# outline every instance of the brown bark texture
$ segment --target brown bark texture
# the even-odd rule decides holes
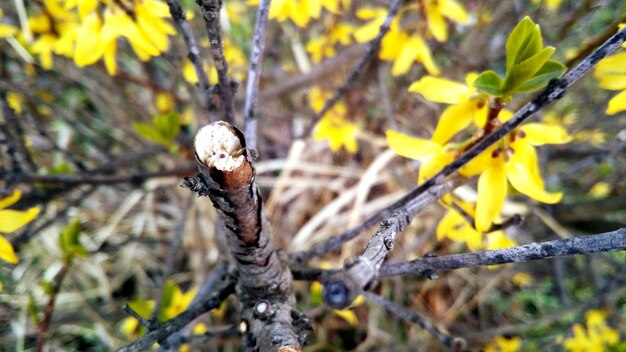
[[[226,238],[238,278],[237,293],[241,308],[244,331],[247,335],[243,346],[248,350],[277,351],[288,347],[298,351],[305,336],[302,331],[308,329],[310,325],[307,320],[294,310],[295,299],[292,290],[292,275],[283,255],[275,249],[271,241],[271,229],[263,213],[262,200],[256,185],[254,168],[245,145],[245,138],[241,131],[226,122],[216,122],[201,129],[195,139],[196,158],[200,172],[197,176],[186,178],[183,186],[210,198],[224,224]]]

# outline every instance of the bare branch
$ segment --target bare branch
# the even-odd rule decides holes
[[[268,17],[271,0],[261,0],[258,8],[254,34],[252,40],[252,48],[250,56],[250,67],[248,71],[248,76],[246,88],[246,94],[244,110],[244,130],[247,141],[248,148],[252,149],[256,149],[257,141],[257,122],[255,118],[255,108],[257,100],[259,88],[262,66],[262,62],[265,45],[265,34],[268,21]]]
[[[368,43],[368,48],[366,52],[353,68],[348,77],[335,91],[332,97],[328,100],[326,102],[324,106],[311,120],[304,133],[305,136],[311,133],[314,126],[345,94],[350,86],[356,81],[360,74],[364,72],[367,65],[376,55],[380,48],[382,40],[389,30],[392,22],[400,7],[402,0],[392,0],[388,13],[375,38]]]
[[[377,279],[379,270],[388,252],[393,249],[396,237],[421,210],[455,188],[460,184],[460,180],[448,180],[432,187],[428,191],[409,203],[403,208],[397,209],[392,216],[381,223],[380,228],[374,235],[367,244],[363,255],[347,259],[344,264],[344,270],[332,275],[324,280],[324,289],[323,296],[326,303],[335,309],[343,309],[350,305],[361,291],[372,288]]]
[[[88,174],[47,175],[38,175],[30,173],[12,173],[2,174],[3,178],[11,179],[15,179],[17,183],[26,184],[35,183],[52,184],[65,187],[84,184],[99,185],[108,185],[124,183],[140,183],[153,178],[178,177],[190,174],[196,169],[193,164],[184,166],[169,170],[142,173],[138,173],[127,175],[99,175],[92,172]]]
[[[379,273],[381,277],[393,276],[418,275],[428,271],[448,270],[480,266],[484,266],[544,259],[558,257],[613,251],[626,250],[626,229],[622,228],[615,231],[606,233],[530,244],[508,248],[463,254],[451,255],[439,257],[428,257],[416,259],[408,262],[381,266]]]
[[[185,18],[185,12],[178,0],[165,0],[169,8],[172,19],[177,29],[182,35],[184,41],[189,51],[187,57],[192,64],[199,82],[199,91],[198,93],[200,101],[204,102],[206,108],[210,107],[210,97],[208,93],[209,87],[209,82],[203,67],[202,58],[200,54],[200,48],[191,27]]]
[[[234,111],[233,82],[228,77],[228,64],[225,58],[220,24],[219,20],[222,4],[222,0],[196,0],[202,11],[210,44],[210,53],[217,72],[219,84],[219,93],[221,98],[222,106],[224,110],[224,120],[230,123],[234,123]]]
[[[428,317],[413,311],[387,300],[380,296],[370,292],[364,292],[364,295],[370,300],[376,303],[389,312],[402,318],[412,323],[417,324],[437,339],[442,345],[447,347],[454,351],[462,351],[466,350],[466,342],[462,339],[453,337],[435,326]]]
[[[44,310],[44,315],[43,319],[39,325],[38,330],[37,340],[35,348],[35,352],[39,352],[43,351],[45,341],[47,337],[53,312],[54,312],[54,306],[63,281],[70,267],[70,263],[65,263],[54,277],[52,285],[52,290],[49,295],[48,301]]]

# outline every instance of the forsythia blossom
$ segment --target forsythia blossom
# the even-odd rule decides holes
[[[568,338],[563,341],[563,345],[568,352],[580,352],[605,351],[609,347],[613,346],[617,347],[616,351],[621,349],[616,346],[620,341],[619,332],[608,325],[606,322],[607,312],[599,310],[588,310],[585,315],[586,323],[584,328],[581,324],[575,324],[573,328],[573,337]]]
[[[475,210],[473,231],[469,231],[471,224],[463,224],[463,217],[453,209],[444,218],[443,230],[438,231],[439,238],[445,236],[457,240],[463,237],[471,249],[477,249],[482,244],[481,233],[488,231],[499,214],[507,194],[509,182],[517,191],[546,204],[560,201],[561,193],[549,193],[545,191],[539,168],[535,146],[546,144],[560,144],[569,142],[571,138],[562,126],[537,123],[529,123],[513,131],[500,141],[479,155],[459,170],[460,174],[467,177],[478,175],[478,197]],[[466,85],[445,79],[427,76],[412,84],[409,90],[423,95],[426,99],[436,102],[452,104],[442,114],[431,140],[411,137],[394,131],[387,131],[387,140],[390,148],[400,155],[422,161],[418,179],[421,184],[459,156],[478,138],[484,135],[484,129],[490,126],[497,126],[512,117],[512,113],[499,109],[496,117],[488,118],[490,96],[473,88],[473,83],[477,76],[474,72],[466,76]],[[475,137],[459,143],[450,142],[451,138],[473,123],[479,128]],[[460,224],[457,232],[448,230]]]
[[[313,136],[315,140],[327,140],[332,151],[339,151],[343,146],[349,153],[356,153],[358,149],[356,139],[358,132],[358,127],[353,123],[347,119],[347,108],[344,103],[338,102],[327,112],[317,124],[313,131]],[[309,103],[313,111],[317,112],[321,111],[326,101],[331,96],[330,92],[325,92],[317,87],[313,87],[309,93]]]
[[[609,102],[606,110],[606,114],[613,115],[626,110],[626,52],[622,52],[608,57],[598,63],[594,72],[594,76],[599,80],[599,87],[610,90],[621,90],[621,92],[614,96]]]
[[[18,202],[22,194],[20,190],[15,190],[10,196],[0,199],[0,234],[13,232],[30,222],[39,214],[39,209],[37,206],[24,211],[8,209],[5,209]],[[10,242],[0,235],[0,259],[1,259],[11,264],[17,264],[19,261]]]
[[[139,59],[145,61],[166,51],[169,45],[168,36],[176,33],[175,29],[168,21],[170,14],[167,5],[163,2],[155,0],[118,1],[106,0],[43,0],[45,14],[35,15],[29,18],[28,25],[30,30],[34,35],[34,39],[27,38],[26,33],[20,33],[19,39],[32,53],[38,55],[41,65],[46,69],[51,69],[53,65],[53,54],[61,55],[72,59],[78,67],[82,67],[103,60],[109,74],[114,75],[117,69],[115,57],[119,38],[125,38]]]

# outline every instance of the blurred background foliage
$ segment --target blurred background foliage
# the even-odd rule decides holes
[[[50,350],[112,350],[142,334],[136,320],[127,317],[120,307],[129,302],[140,314],[151,315],[159,301],[158,317],[165,320],[182,312],[213,267],[225,259],[214,210],[207,199],[197,199],[179,187],[183,176],[195,173],[190,141],[198,127],[220,117],[218,95],[205,100],[181,37],[176,33],[165,4],[159,0],[9,0],[0,3],[0,142],[1,199],[20,193],[11,210],[35,213],[22,228],[2,234],[19,259],[0,262],[0,350],[33,350],[52,296],[56,299],[46,342]],[[386,129],[429,139],[444,108],[406,90],[411,83],[430,73],[462,83],[469,71],[505,71],[504,44],[512,28],[526,15],[541,26],[544,44],[556,47],[555,58],[569,67],[625,19],[624,1],[406,1],[383,49],[341,101],[319,122],[311,135],[301,136],[311,119],[365,51],[386,13],[387,1],[273,1],[260,91],[257,178],[277,243],[288,250],[301,250],[357,224],[416,185],[419,163],[387,152]],[[377,290],[386,297],[429,316],[434,323],[467,340],[471,350],[576,350],[589,344],[615,351],[626,351],[626,253],[621,252],[497,267],[456,270],[431,281],[419,277],[384,279]],[[602,89],[591,75],[575,85],[561,101],[540,114],[539,120],[565,126],[574,142],[538,149],[546,188],[563,192],[561,203],[546,206],[514,193],[503,206],[502,215],[523,214],[524,224],[506,229],[507,238],[519,244],[613,230],[626,226],[626,113],[606,116],[607,103],[616,93]],[[361,300],[346,311],[334,311],[321,304],[319,283],[295,283],[299,308],[314,319],[316,330],[306,350],[437,350],[437,343],[427,333]],[[398,262],[429,254],[468,252],[465,242],[436,238],[436,227],[446,208],[435,205],[426,208],[401,237],[389,261]],[[231,78],[244,85],[256,8],[253,2],[225,1],[221,21]],[[201,15],[194,1],[184,0],[187,17],[200,43],[204,68],[211,84],[217,83]],[[238,310],[231,297],[217,310],[199,319],[193,331],[237,324]],[[333,268],[362,249],[368,234],[311,264]],[[214,340],[205,350],[239,350],[238,339]],[[183,234],[170,270],[167,263],[177,232]],[[514,112],[529,96],[520,95],[506,107]],[[475,197],[474,183],[459,190]],[[243,107],[243,93],[235,95],[237,108]]]

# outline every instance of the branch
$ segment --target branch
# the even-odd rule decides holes
[[[344,96],[350,86],[356,81],[360,74],[364,72],[366,66],[375,56],[378,52],[380,48],[382,40],[389,30],[392,22],[400,7],[402,0],[393,0],[390,5],[388,13],[375,38],[368,43],[368,48],[366,52],[352,69],[347,79],[335,91],[332,97],[328,100],[326,102],[323,108],[313,117],[303,134],[304,135],[309,135],[317,122]]]
[[[189,308],[179,315],[172,319],[162,323],[154,324],[157,326],[150,326],[151,330],[139,339],[119,349],[118,352],[127,352],[144,351],[150,349],[154,343],[166,344],[168,336],[172,335],[201,315],[213,309],[218,308],[222,301],[228,296],[235,291],[236,278],[232,275],[226,275],[221,283],[209,294],[189,307]],[[144,321],[144,323],[150,324]]]
[[[393,249],[396,237],[421,210],[455,188],[461,182],[457,180],[448,180],[432,187],[428,191],[409,203],[403,208],[397,209],[392,216],[381,223],[379,231],[375,233],[367,244],[363,255],[347,259],[344,264],[344,270],[331,275],[324,280],[324,288],[323,297],[326,303],[335,309],[343,309],[350,305],[360,292],[372,288],[378,276],[378,272],[388,252]]]
[[[38,334],[35,349],[36,352],[41,352],[43,349],[45,341],[47,337],[56,299],[60,290],[61,285],[69,269],[70,263],[65,263],[54,277],[53,282],[52,290],[49,295],[49,299],[44,311],[44,317],[38,328]]]
[[[451,255],[439,257],[428,257],[420,258],[407,262],[382,266],[379,273],[381,277],[412,275],[417,275],[431,271],[445,270],[502,264],[576,255],[613,251],[626,250],[626,229],[622,228],[615,231],[606,233],[530,244],[508,248],[463,254]]]
[[[30,173],[8,173],[1,175],[6,179],[14,179],[17,184],[28,184],[37,183],[52,184],[66,187],[84,184],[97,185],[108,185],[124,183],[140,183],[153,178],[160,178],[177,176],[178,177],[190,174],[195,170],[194,165],[190,165],[182,166],[174,169],[154,172],[138,173],[127,175],[114,175],[80,174],[56,175],[38,175]]]
[[[295,300],[292,290],[292,276],[290,270],[273,246],[271,239],[271,231],[263,212],[262,203],[255,181],[255,173],[246,148],[245,137],[238,129],[225,122],[217,122],[202,128],[195,137],[195,151],[200,173],[195,177],[186,177],[183,186],[203,196],[208,196],[211,200],[225,226],[226,239],[240,276],[237,289],[242,308],[242,318],[246,323],[246,346],[252,349],[257,348],[263,351],[275,351],[281,348],[300,349],[299,332],[295,329],[292,319],[292,312]]]
[[[246,94],[244,110],[244,127],[248,148],[252,149],[256,149],[257,141],[257,122],[255,118],[255,108],[259,89],[262,66],[262,61],[265,45],[265,37],[271,0],[261,0],[258,9],[254,32],[252,42],[252,48],[250,56],[250,66],[248,72],[248,78],[246,88]]]
[[[230,123],[234,122],[234,108],[233,87],[232,83],[228,77],[228,64],[225,58],[220,24],[219,22],[220,12],[222,4],[222,0],[196,0],[202,11],[210,44],[210,53],[217,72],[219,84],[219,92],[224,112],[224,120]]]
[[[203,67],[202,59],[200,53],[200,48],[191,27],[185,18],[185,12],[178,0],[165,0],[169,8],[172,19],[177,29],[182,35],[184,41],[189,51],[187,58],[189,59],[193,66],[199,82],[199,94],[200,100],[206,104],[205,109],[210,106],[208,91],[209,87],[209,82]]]
[[[337,249],[346,241],[355,237],[361,231],[370,226],[374,219],[385,218],[380,215],[401,208],[437,184],[438,181],[454,173],[459,169],[517,127],[540,109],[559,99],[565,94],[566,88],[573,84],[584,75],[603,58],[617,50],[626,39],[626,26],[610,38],[575,67],[568,72],[563,78],[552,80],[548,86],[534,98],[515,113],[513,117],[501,125],[502,126],[486,136],[454,161],[443,168],[436,174],[426,181],[412,190],[400,199],[370,218],[364,223],[342,234],[336,238],[331,238],[327,244],[321,244],[309,251],[293,254],[294,259],[298,261],[303,262],[325,253],[322,249]]]
[[[417,324],[437,339],[439,343],[454,351],[465,351],[466,342],[462,339],[453,337],[433,325],[429,318],[425,316],[387,300],[380,296],[370,292],[364,292],[364,295],[370,300],[376,303],[389,312],[413,323]]]

